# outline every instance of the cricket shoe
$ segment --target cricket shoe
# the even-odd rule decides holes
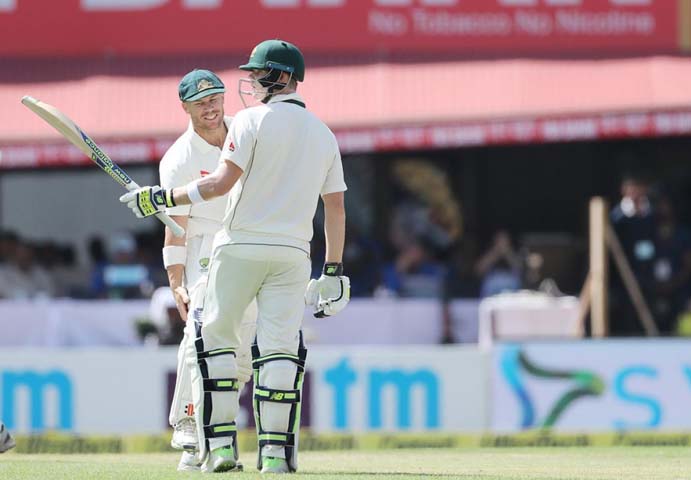
[[[227,446],[225,447],[220,447],[210,451],[206,459],[201,466],[201,471],[204,473],[212,473],[225,472],[233,470],[236,468],[236,459],[232,446]]]
[[[290,473],[290,469],[287,463],[286,459],[277,457],[271,457],[267,456],[262,458],[262,467],[261,472],[262,474],[269,473],[281,474],[284,473]]]
[[[0,453],[3,453],[15,447],[16,445],[15,441],[9,432],[5,427],[4,424],[0,423]]]
[[[183,451],[176,471],[199,471],[201,468],[201,464],[198,459],[196,454],[192,452],[187,451]]]
[[[198,440],[195,420],[191,416],[183,419],[175,425],[173,435],[171,441],[171,445],[174,449],[194,452],[198,450]]]
[[[177,468],[177,471],[201,471],[201,463],[198,459],[197,454],[192,452],[184,451],[182,454],[180,461]],[[236,472],[240,472],[244,471],[244,467],[242,463],[238,461],[234,467],[228,471]]]

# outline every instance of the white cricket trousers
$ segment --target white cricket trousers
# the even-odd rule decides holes
[[[305,309],[304,294],[312,270],[308,254],[300,249],[286,246],[247,244],[230,244],[216,247],[210,264],[208,282],[203,307],[200,337],[193,343],[194,349],[188,349],[188,361],[199,366],[192,373],[195,414],[200,435],[200,451],[204,454],[206,448],[213,449],[229,444],[228,439],[208,432],[223,432],[231,429],[238,412],[238,391],[209,391],[204,385],[228,384],[229,379],[238,379],[237,361],[234,355],[225,354],[224,349],[239,350],[243,345],[242,324],[245,310],[256,297],[258,311],[256,329],[257,347],[262,357],[272,354],[297,355],[300,338],[300,330]],[[264,364],[259,375],[259,383],[267,388],[285,390],[294,389],[297,366],[288,361],[274,361]],[[271,402],[261,402],[261,420],[264,430],[275,432],[288,432],[291,405]]]
[[[185,267],[184,285],[190,297],[189,313],[184,332],[178,351],[176,385],[169,415],[169,425],[174,426],[183,419],[195,416],[192,390],[191,373],[185,358],[188,345],[193,343],[196,336],[194,312],[202,306],[205,294],[208,277],[208,271],[214,235],[206,234],[187,238],[187,255]],[[248,382],[252,375],[251,358],[251,345],[254,340],[255,334],[257,311],[256,302],[251,302],[244,313],[241,330],[242,340],[242,347],[237,353],[239,379],[242,384]]]

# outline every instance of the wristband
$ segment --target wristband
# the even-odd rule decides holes
[[[330,276],[343,276],[343,264],[341,263],[331,262],[333,263],[325,263],[323,269],[323,275]]]
[[[171,188],[170,189],[164,190],[163,190],[165,193],[165,197],[166,207],[170,208],[171,207],[175,207],[176,203],[174,199],[173,190],[175,189]]]
[[[173,246],[166,246],[162,249],[163,263],[165,268],[174,265],[185,265],[186,263],[187,250],[185,246],[171,245]]]
[[[198,188],[198,181],[193,181],[187,185],[186,190],[187,195],[189,199],[192,204],[203,202],[205,201],[201,195]]]

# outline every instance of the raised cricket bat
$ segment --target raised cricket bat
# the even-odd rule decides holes
[[[74,122],[56,108],[30,96],[24,96],[21,101],[24,105],[61,133],[65,138],[89,157],[105,172],[119,184],[129,191],[139,188],[138,184],[132,180],[130,176],[107,156],[90,137],[83,132]],[[184,229],[180,226],[166,214],[162,212],[155,215],[160,221],[170,228],[175,236],[182,237],[185,233]]]

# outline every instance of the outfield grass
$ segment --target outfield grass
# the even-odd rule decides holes
[[[390,479],[400,480],[433,478],[479,480],[510,479],[560,479],[615,480],[630,479],[653,480],[672,480],[691,479],[691,449],[682,447],[592,447],[584,448],[430,449],[368,451],[301,452],[300,472],[289,479],[361,480],[370,478],[379,480]],[[42,479],[69,480],[149,479],[154,480],[189,478],[200,474],[194,472],[186,473],[175,472],[178,454],[89,454],[59,455],[49,454],[33,455],[10,452],[0,456],[0,480]],[[219,475],[236,477],[248,480],[262,478],[253,467],[254,457],[244,454],[245,472]]]

